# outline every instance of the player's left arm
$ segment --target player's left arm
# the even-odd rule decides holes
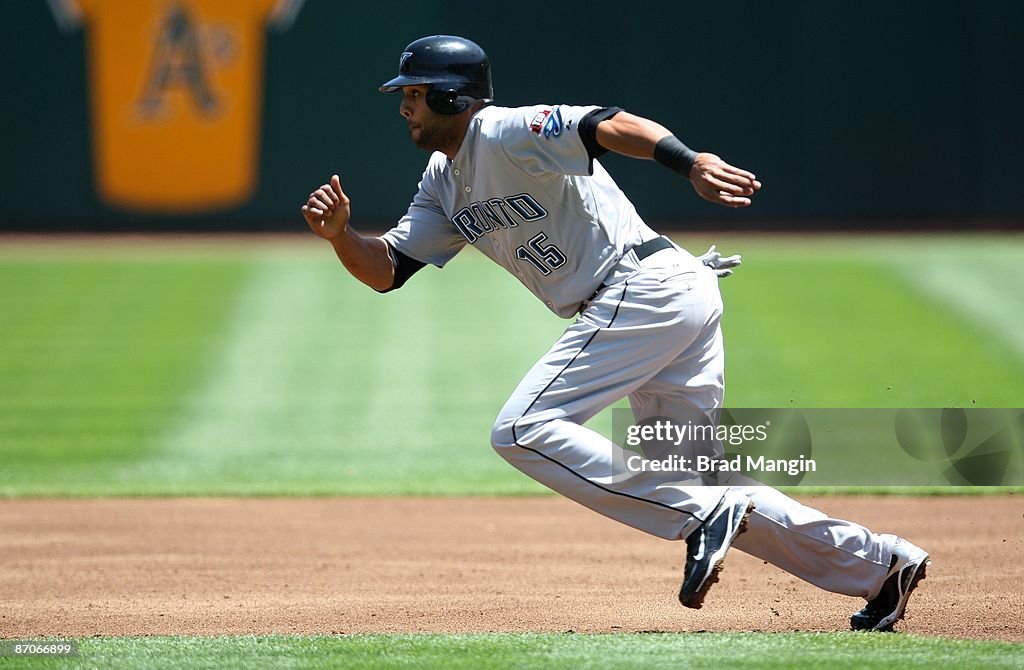
[[[731,165],[715,154],[692,151],[663,126],[651,120],[620,110],[612,116],[601,121],[596,126],[595,139],[602,148],[631,157],[643,159],[654,159],[688,178],[699,195],[710,202],[731,207],[745,207],[751,205],[751,197],[762,186],[753,173]]]

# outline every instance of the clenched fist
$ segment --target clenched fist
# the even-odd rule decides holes
[[[306,202],[301,208],[302,215],[313,232],[320,237],[331,241],[346,230],[351,216],[350,201],[343,191],[338,175],[332,175],[330,183],[323,185],[311,193]]]

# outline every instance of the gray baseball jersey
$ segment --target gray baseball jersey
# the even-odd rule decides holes
[[[468,242],[518,278],[544,305],[563,318],[577,314],[582,302],[595,293],[603,279],[629,249],[657,235],[645,225],[626,196],[597,160],[592,161],[577,129],[580,120],[598,106],[538,106],[518,108],[486,107],[474,116],[454,162],[438,151],[432,155],[407,214],[384,237],[392,246],[413,259],[442,267]]]

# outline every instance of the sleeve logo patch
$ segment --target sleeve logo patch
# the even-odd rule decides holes
[[[546,139],[561,136],[564,126],[563,119],[559,107],[542,110],[535,115],[530,123],[530,129],[534,134],[543,135]]]
[[[563,128],[563,120],[560,112],[560,108],[556,107],[548,117],[543,127],[543,134],[545,138],[556,137],[561,135]]]

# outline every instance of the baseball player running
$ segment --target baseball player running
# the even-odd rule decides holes
[[[627,396],[637,423],[656,417],[676,417],[721,408],[724,394],[724,354],[720,321],[723,308],[717,281],[739,262],[738,257],[723,258],[713,249],[699,259],[649,228],[597,159],[608,151],[655,161],[689,179],[699,196],[719,205],[746,208],[761,186],[754,174],[730,165],[714,154],[693,152],[663,126],[615,107],[552,105],[510,108],[494,106],[489,61],[479,45],[458,36],[431,36],[414,41],[402,51],[398,75],[380,87],[382,93],[401,93],[400,111],[415,145],[432,153],[407,214],[383,236],[363,236],[350,226],[350,203],[337,175],[310,194],[301,211],[312,232],[329,241],[351,275],[381,293],[397,289],[427,263],[442,267],[468,243],[510,272],[554,313],[575,320],[524,377],[496,418],[491,437],[494,449],[515,467],[550,488],[606,516],[667,540],[686,540],[687,552],[679,599],[687,607],[700,608],[732,545],[826,590],[869,600],[851,619],[853,629],[889,630],[903,615],[908,600],[930,561],[927,552],[898,537],[875,533],[857,523],[830,518],[766,486],[694,486],[692,481],[665,482],[663,478],[614,476],[617,445],[583,425],[600,410]]]

